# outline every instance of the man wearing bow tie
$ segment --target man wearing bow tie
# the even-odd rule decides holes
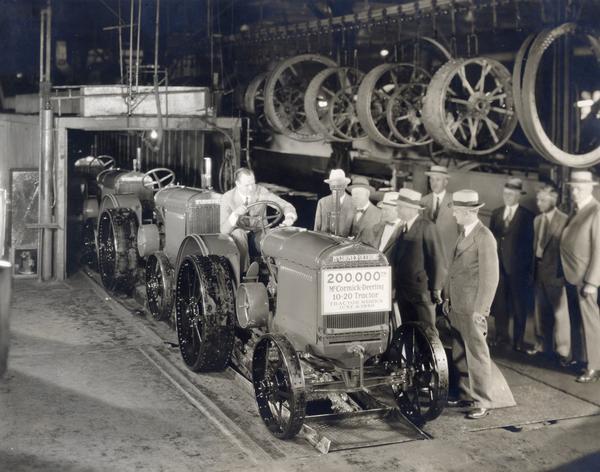
[[[500,280],[492,308],[492,312],[496,323],[496,339],[491,343],[504,344],[509,344],[509,318],[512,313],[514,319],[512,344],[515,350],[525,352],[524,337],[527,316],[532,304],[532,298],[530,294],[530,282],[532,278],[533,240],[533,213],[518,204],[521,197],[524,193],[522,180],[518,178],[510,178],[504,185],[503,194],[504,206],[496,209],[492,212],[490,223],[490,229],[496,238],[500,265]]]

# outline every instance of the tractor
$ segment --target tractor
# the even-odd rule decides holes
[[[282,210],[276,203],[263,201],[252,204],[271,209],[261,217],[241,216],[237,227],[261,235],[259,254],[250,254],[251,263],[246,273],[241,273],[239,249],[230,236],[221,234],[190,234],[181,242],[174,267],[176,326],[180,352],[186,366],[194,372],[218,371],[226,368],[230,361],[252,382],[260,416],[271,433],[281,439],[292,438],[301,430],[309,402],[329,400],[334,411],[357,411],[353,396],[385,390],[399,410],[413,422],[423,423],[440,415],[446,403],[448,386],[448,366],[445,352],[436,332],[418,323],[406,323],[396,327],[391,314],[391,269],[384,254],[369,246],[332,235],[294,227],[275,227],[282,217]]]
[[[130,171],[111,169],[100,174],[97,179],[102,198],[100,203],[96,237],[98,258],[98,269],[104,286],[109,292],[130,294],[142,275],[140,269],[140,255],[138,251],[138,236],[142,241],[141,246],[143,247],[146,235],[145,231],[149,224],[153,228],[160,223],[154,210],[154,193],[167,187],[175,181],[175,175],[171,170],[164,168],[155,168],[143,173],[137,170],[134,160],[134,170]]]

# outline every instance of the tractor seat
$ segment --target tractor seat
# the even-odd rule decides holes
[[[246,272],[243,277],[243,282],[257,282],[260,269],[260,267],[257,261],[253,261]]]

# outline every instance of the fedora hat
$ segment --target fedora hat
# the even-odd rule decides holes
[[[358,188],[364,188],[370,191],[370,192],[374,192],[376,191],[374,187],[370,185],[369,181],[366,177],[362,176],[355,176],[352,180],[352,184],[348,186],[348,190],[351,192],[353,189]]]
[[[391,191],[383,193],[383,197],[382,199],[377,205],[378,208],[383,208],[383,206],[391,206],[395,207],[397,204],[398,197],[399,193],[394,191]]]
[[[570,184],[586,183],[594,185],[598,185],[598,182],[593,179],[593,174],[589,171],[572,171],[570,177],[570,181],[567,182],[567,184],[572,185]]]
[[[504,188],[513,190],[518,191],[522,194],[528,193],[523,190],[523,182],[520,178],[512,177],[514,178],[510,178],[504,183]]]
[[[421,205],[422,194],[420,192],[407,188],[401,188],[398,193],[397,204],[405,206],[412,208],[420,209],[424,209],[424,206]]]
[[[458,208],[477,209],[482,207],[486,204],[479,201],[479,195],[476,191],[468,189],[464,189],[453,193],[453,206]]]
[[[346,185],[350,183],[351,179],[347,177],[346,178],[345,172],[341,169],[331,169],[330,171],[329,178],[324,180],[324,182],[329,184],[331,183],[338,184],[345,183]]]
[[[450,174],[448,173],[448,169],[446,166],[436,165],[432,165],[429,170],[423,173],[428,176],[437,175],[444,176],[449,178]]]

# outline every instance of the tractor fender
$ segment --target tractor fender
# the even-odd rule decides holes
[[[240,279],[240,254],[236,244],[231,236],[224,234],[189,234],[182,242],[179,248],[175,265],[175,273],[178,273],[182,262],[187,255],[198,254],[205,256],[212,255],[224,256],[229,260],[236,278],[236,287],[239,283]]]
[[[112,208],[126,208],[130,209],[135,213],[138,223],[141,224],[142,220],[142,204],[140,200],[136,195],[130,194],[117,195],[115,194],[108,194],[103,196],[99,210],[99,214],[102,214],[104,210]]]

